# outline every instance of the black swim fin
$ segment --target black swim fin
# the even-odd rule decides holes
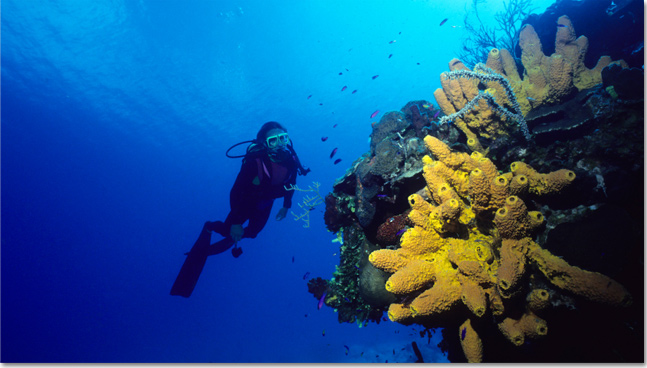
[[[204,228],[188,255],[172,287],[170,294],[186,297],[190,297],[196,285],[206,262],[208,256],[215,254],[214,250],[223,248],[227,249],[233,245],[234,241],[230,238],[225,238],[210,246],[211,233]]]

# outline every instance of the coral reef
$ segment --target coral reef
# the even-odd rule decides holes
[[[523,200],[511,193],[528,196],[537,196],[559,193],[575,179],[575,173],[565,169],[542,175],[521,161],[511,164],[511,172],[499,175],[492,162],[477,153],[470,155],[453,152],[446,144],[434,137],[426,136],[425,143],[437,161],[428,156],[423,157],[425,179],[429,193],[435,204],[426,201],[418,194],[409,195],[410,212],[409,217],[415,225],[404,233],[398,249],[381,249],[370,253],[369,260],[375,267],[392,274],[385,285],[386,290],[400,297],[400,301],[390,304],[388,316],[392,321],[404,323],[433,324],[463,304],[467,310],[467,318],[482,318],[489,312],[497,323],[501,333],[515,345],[521,345],[527,339],[534,339],[547,334],[547,323],[530,310],[539,311],[533,292],[522,280],[535,269],[539,270],[553,286],[592,301],[614,306],[628,306],[631,302],[631,296],[620,284],[601,274],[582,270],[551,254],[534,242],[530,236],[543,222],[543,214],[528,210]],[[470,331],[468,340],[461,339],[464,352],[470,361],[478,361],[481,342],[478,336],[478,328],[464,327]],[[520,318],[515,318],[517,310],[527,310]]]
[[[607,56],[602,56],[594,68],[590,69],[583,64],[588,47],[588,40],[585,36],[575,37],[575,31],[568,16],[561,16],[557,21],[556,52],[550,56],[544,55],[540,41],[533,27],[527,24],[522,28],[519,37],[519,45],[521,49],[521,61],[524,67],[522,79],[513,57],[507,49],[490,49],[486,63],[486,69],[478,65],[471,72],[459,59],[454,59],[449,63],[450,72],[441,74],[441,89],[435,90],[434,95],[440,107],[448,117],[442,121],[453,122],[466,134],[468,140],[475,142],[484,141],[491,142],[497,138],[509,135],[511,120],[518,123],[527,140],[530,136],[523,117],[532,109],[544,106],[558,104],[572,97],[575,92],[591,88],[602,82],[602,69],[611,64],[617,64],[625,68],[629,66],[622,60],[613,61]]]
[[[415,328],[442,328],[442,346],[451,361],[557,362],[642,361],[643,291],[643,201],[641,196],[643,185],[643,97],[614,99],[601,85],[564,98],[559,104],[534,109],[524,117],[534,137],[529,143],[507,123],[499,126],[512,137],[491,142],[478,135],[476,139],[489,144],[486,151],[467,141],[456,125],[430,123],[416,130],[416,108],[426,122],[423,100],[410,102],[396,116],[405,118],[400,127],[385,134],[335,182],[333,192],[326,196],[326,226],[342,240],[340,264],[327,288],[326,305],[336,308],[340,320],[364,325],[369,321],[379,322],[379,314],[387,310],[390,317]],[[398,147],[390,170],[373,169],[378,147]],[[476,90],[490,90],[502,108],[513,111],[501,85],[487,82]],[[368,261],[368,254],[379,254],[380,270]],[[625,308],[627,294],[620,283],[634,296],[633,304]],[[516,94],[521,79],[508,78]],[[427,139],[419,133],[433,135],[446,143]],[[502,174],[496,168],[511,167],[510,172]],[[434,314],[414,316],[413,310]],[[497,112],[489,111],[493,119],[501,119]],[[429,147],[435,159],[425,158]],[[461,78],[450,83],[470,82]],[[402,253],[415,257],[392,256]]]

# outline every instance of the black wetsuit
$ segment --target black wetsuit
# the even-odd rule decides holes
[[[295,157],[291,154],[282,162],[273,162],[264,151],[250,153],[244,158],[242,166],[230,193],[230,201],[231,211],[224,222],[209,222],[205,223],[205,229],[217,232],[226,238],[230,236],[229,232],[233,224],[242,224],[249,219],[248,225],[244,229],[243,238],[255,238],[260,231],[264,228],[270,215],[274,199],[283,197],[283,207],[291,208],[294,191],[284,189],[296,184],[297,170],[298,165]],[[231,245],[226,248],[215,250],[215,254],[228,249]]]

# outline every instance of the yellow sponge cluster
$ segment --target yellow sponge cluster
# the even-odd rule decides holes
[[[533,108],[559,103],[574,91],[588,89],[602,82],[601,70],[614,62],[624,68],[629,67],[624,60],[614,61],[608,56],[602,56],[594,68],[589,69],[583,64],[588,47],[588,39],[584,36],[576,37],[574,28],[569,18],[564,15],[557,20],[556,47],[555,53],[549,56],[544,55],[539,37],[531,25],[526,25],[520,30],[519,45],[522,51],[521,60],[524,68],[523,78],[521,78],[513,57],[507,49],[492,49],[489,53],[485,65],[508,80],[513,89],[520,108],[524,116]],[[461,78],[451,80],[441,77],[441,87],[433,93],[439,106],[447,116],[460,110],[478,94],[479,82],[493,95],[498,104],[511,105],[501,84],[492,81]],[[479,142],[479,137],[490,139],[507,135],[506,125],[513,124],[505,118],[494,113],[485,100],[480,100],[475,109],[465,116],[454,120],[455,125],[465,133],[468,139],[468,145],[474,151],[484,152]],[[452,59],[449,64],[450,71],[461,70],[469,70],[459,59]]]
[[[536,315],[550,304],[550,293],[544,289],[527,290],[522,280],[532,262],[555,286],[594,301],[617,305],[627,305],[632,298],[620,284],[601,274],[582,270],[551,254],[532,241],[531,234],[544,222],[541,212],[528,210],[522,198],[530,192],[538,195],[558,192],[574,181],[575,174],[565,169],[547,174],[538,173],[529,166],[519,162],[513,163],[511,172],[500,175],[492,162],[478,153],[469,154],[453,152],[445,143],[434,137],[427,136],[424,141],[435,159],[427,155],[423,159],[427,199],[417,193],[409,196],[410,211],[409,217],[415,226],[403,233],[398,250],[384,249],[372,252],[368,259],[375,267],[392,274],[386,283],[386,290],[401,297],[401,302],[390,304],[388,315],[391,320],[405,324],[418,323],[429,325],[452,310],[461,310],[462,303],[470,313],[460,328],[462,346],[469,361],[481,361],[483,344],[470,320],[479,319],[491,314],[503,335],[517,346],[526,340],[541,337],[547,333],[547,322]],[[525,313],[521,318],[506,309],[505,300],[526,292]]]

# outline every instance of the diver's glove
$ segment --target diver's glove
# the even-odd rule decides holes
[[[231,237],[236,243],[241,240],[244,232],[242,225],[243,224],[235,224],[231,226],[230,231],[230,235]]]
[[[276,220],[279,221],[285,218],[287,214],[288,208],[282,207],[279,211],[277,215],[276,216]]]

